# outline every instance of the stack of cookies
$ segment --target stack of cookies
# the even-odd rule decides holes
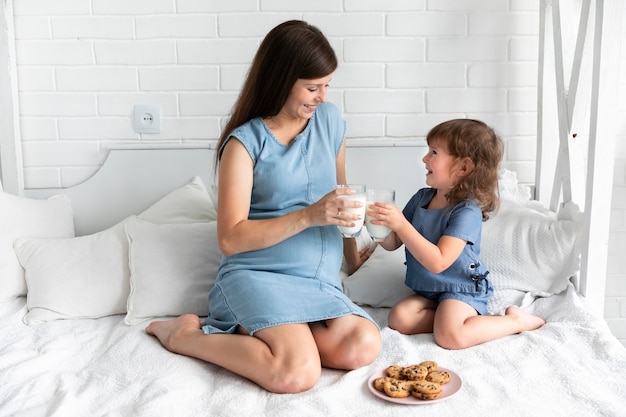
[[[442,390],[442,385],[450,381],[450,373],[444,370],[438,369],[438,364],[434,361],[425,361],[415,365],[405,366],[394,365],[390,366],[385,369],[385,376],[377,378],[373,381],[374,388],[390,397],[397,398],[404,398],[411,395],[422,400],[432,400],[440,397]]]

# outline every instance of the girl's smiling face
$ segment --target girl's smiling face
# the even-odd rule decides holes
[[[429,144],[429,151],[422,159],[427,170],[426,179],[426,184],[431,187],[437,189],[442,190],[446,192],[455,185],[455,177],[453,171],[457,158],[449,154],[446,148],[441,141],[435,140]]]
[[[328,84],[332,78],[332,74],[325,77],[317,79],[298,79],[295,83],[281,111],[284,114],[290,118],[304,119],[309,120],[314,113],[318,104],[327,102],[327,96]]]

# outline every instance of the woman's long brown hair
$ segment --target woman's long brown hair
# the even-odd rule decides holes
[[[256,117],[266,118],[277,115],[283,106],[293,86],[298,79],[313,79],[325,77],[337,69],[337,59],[333,49],[321,31],[308,23],[298,20],[289,20],[275,27],[264,38],[254,58],[239,96],[233,108],[231,115],[220,136],[216,156],[216,167],[221,155],[221,149],[235,128]]]

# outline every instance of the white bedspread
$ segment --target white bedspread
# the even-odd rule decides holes
[[[0,305],[0,416],[90,416],[307,416],[404,416],[408,413],[423,416],[521,416],[544,415],[569,416],[626,416],[626,349],[612,336],[603,320],[592,317],[582,306],[582,302],[571,287],[560,295],[536,301],[528,308],[549,321],[539,330],[508,337],[462,351],[447,351],[437,346],[430,335],[404,336],[386,327],[387,309],[368,309],[381,325],[384,347],[376,362],[369,367],[350,372],[324,370],[320,382],[310,391],[294,395],[270,394],[248,381],[216,366],[167,352],[157,341],[143,332],[144,325],[126,326],[121,315],[95,320],[77,320],[57,321],[35,326],[26,326],[20,321],[25,313],[24,299],[18,299]],[[444,401],[414,406],[393,404],[374,397],[366,386],[368,377],[391,364],[412,364],[426,359],[438,361],[440,365],[457,372],[465,382],[458,394]]]

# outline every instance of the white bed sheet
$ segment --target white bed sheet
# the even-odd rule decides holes
[[[538,330],[508,337],[460,351],[445,350],[437,346],[430,335],[404,336],[386,327],[387,309],[368,309],[381,326],[383,338],[383,351],[371,366],[349,372],[324,369],[320,382],[311,390],[298,394],[270,394],[254,384],[219,367],[168,352],[154,339],[143,332],[144,324],[132,326],[124,324],[122,315],[92,320],[61,320],[28,327],[21,322],[27,308],[23,297],[0,304],[0,416],[151,416],[378,416],[406,416],[408,411],[422,416],[485,415],[527,416],[531,415],[586,416],[624,416],[626,412],[626,349],[611,334],[604,321],[589,314],[574,289],[570,287],[559,295],[535,300],[527,309],[547,319],[547,324]],[[440,365],[458,373],[465,382],[458,394],[444,401],[416,406],[393,404],[374,397],[367,388],[367,379],[390,364],[412,364],[426,359],[437,360]]]

